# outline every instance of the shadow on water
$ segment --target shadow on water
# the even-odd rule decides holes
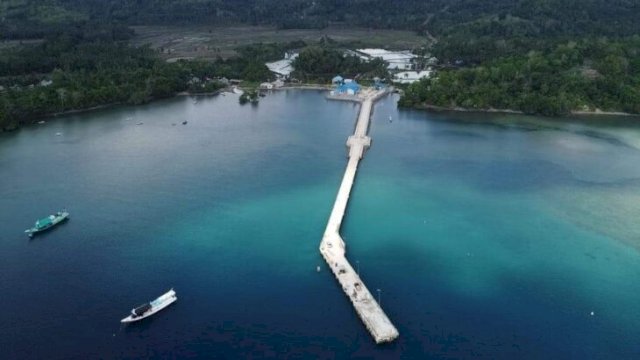
[[[429,359],[467,358],[477,356],[488,356],[492,358],[501,352],[484,345],[482,334],[471,337],[478,329],[464,327],[468,309],[463,304],[467,302],[474,303],[475,299],[456,292],[449,284],[449,280],[446,275],[450,272],[450,260],[432,252],[427,251],[424,247],[404,241],[402,237],[390,238],[384,244],[369,248],[365,254],[355,254],[350,257],[359,256],[365,264],[375,264],[375,268],[364,268],[362,272],[363,281],[373,288],[375,282],[383,282],[384,293],[382,297],[383,308],[398,328],[401,335],[396,341],[399,358],[414,359],[429,353]],[[393,279],[393,268],[401,265],[404,279]],[[403,307],[395,307],[400,303]]]
[[[435,137],[450,137],[455,138],[455,137],[459,138],[474,139],[486,139],[488,137],[475,132],[460,130],[454,130],[450,129],[448,130],[435,130],[430,133]]]
[[[581,183],[574,178],[571,172],[560,166],[548,161],[537,160],[529,161],[512,161],[495,159],[489,162],[479,162],[460,160],[431,160],[423,162],[420,167],[413,166],[415,173],[419,176],[431,176],[435,174],[442,177],[457,178],[472,186],[488,191],[505,191],[522,190]],[[412,164],[406,163],[407,168]]]
[[[583,274],[566,266],[556,265],[537,270],[499,271],[495,280],[497,286],[490,291],[480,294],[457,285],[451,275],[456,273],[455,267],[465,267],[465,263],[457,263],[451,259],[426,252],[421,246],[408,244],[401,237],[388,239],[385,244],[368,249],[365,256],[353,254],[370,263],[375,263],[375,268],[365,268],[363,278],[370,288],[375,280],[384,282],[383,306],[402,334],[397,343],[400,348],[416,350],[420,348],[432,358],[456,358],[485,357],[494,359],[539,358],[550,352],[556,354],[557,358],[605,358],[611,356],[618,358],[632,358],[640,354],[640,347],[636,346],[638,353],[631,353],[629,349],[609,349],[607,337],[602,338],[602,332],[616,329],[618,340],[632,343],[632,332],[624,322],[618,313],[612,316],[606,312],[616,305],[604,304],[597,293],[589,293],[587,289],[593,289],[593,282]],[[390,268],[402,266],[403,278],[396,278],[399,274],[389,275]],[[406,351],[405,358],[414,358],[420,354]],[[480,283],[488,280],[479,273],[476,281]]]
[[[640,151],[638,148],[627,143],[612,135],[607,134],[593,130],[577,130],[573,131],[568,131],[572,133],[593,139],[600,140],[610,145],[625,147],[636,151]],[[562,128],[558,130],[563,131]]]
[[[602,299],[597,292],[587,292],[593,288],[592,281],[583,274],[569,271],[567,275],[567,268],[542,269],[538,272],[516,273],[502,272],[499,278],[501,291],[489,302],[479,303],[474,299],[478,311],[492,307],[497,310],[495,315],[487,319],[484,326],[497,333],[506,329],[518,337],[527,357],[534,355],[538,352],[540,356],[550,350],[562,358],[637,358],[640,353],[640,346],[636,345],[626,349],[610,347],[608,337],[613,336],[623,343],[634,344],[633,328],[628,328],[637,318],[638,313],[625,320],[624,307],[619,304],[606,303],[607,299]],[[545,343],[544,350],[536,349],[541,343]],[[610,312],[619,307],[622,312]],[[609,336],[603,337],[603,332],[607,332]]]

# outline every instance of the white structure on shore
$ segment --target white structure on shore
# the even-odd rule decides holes
[[[284,81],[280,79],[276,79],[275,81],[271,82],[264,82],[260,84],[259,88],[262,90],[269,90],[278,89],[284,86],[285,85]]]
[[[268,82],[264,82],[260,84],[259,88],[265,90],[270,90],[274,89],[274,85],[272,83]]]
[[[409,84],[413,83],[420,80],[424,78],[430,78],[432,71],[430,70],[426,70],[418,72],[414,71],[410,71],[400,72],[394,75],[393,80],[394,83]]]
[[[357,52],[363,56],[360,58],[371,60],[375,58],[380,58],[388,63],[388,70],[410,70],[414,68],[413,60],[418,57],[409,51],[390,51],[383,49],[358,49]]]
[[[273,62],[266,63],[267,68],[272,72],[279,78],[284,79],[288,79],[291,73],[294,69],[291,63],[298,57],[298,53],[285,53],[284,59]]]

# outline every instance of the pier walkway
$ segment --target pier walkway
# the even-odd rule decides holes
[[[377,91],[366,89],[358,96],[361,106],[354,133],[346,142],[349,149],[348,162],[320,247],[320,251],[322,255],[350,300],[359,316],[377,343],[391,342],[400,335],[396,329],[346,258],[346,245],[339,232],[356,174],[358,165],[366,150],[371,144],[371,138],[367,135],[373,103],[387,93],[383,91]]]

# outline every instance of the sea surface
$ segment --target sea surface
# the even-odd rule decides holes
[[[267,95],[257,106],[240,106],[236,95],[194,98],[182,97],[136,107],[124,107],[59,117],[0,136],[0,359],[222,358],[539,359],[640,359],[640,120],[629,118],[547,119],[513,115],[438,113],[398,110],[394,95],[376,103],[370,134],[374,140],[360,167],[343,229],[349,257],[373,293],[379,288],[381,304],[401,334],[397,342],[376,347],[317,251],[346,163],[345,141],[354,128],[358,105],[327,100],[316,91],[283,91]],[[140,323],[122,327],[119,322],[136,305],[153,299],[173,287],[180,298],[173,306]],[[71,213],[70,221],[30,241],[22,232],[37,219],[64,208]]]

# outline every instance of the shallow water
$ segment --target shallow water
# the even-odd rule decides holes
[[[0,346],[10,358],[101,358],[180,357],[221,358],[268,357],[287,358],[384,357],[407,358],[637,358],[640,352],[634,331],[640,326],[640,227],[635,220],[640,210],[640,127],[628,119],[545,120],[534,117],[397,111],[392,96],[375,105],[372,128],[373,145],[362,162],[343,230],[350,258],[372,291],[380,287],[382,304],[402,336],[393,344],[376,347],[318,254],[318,247],[346,162],[345,142],[353,127],[358,108],[353,104],[327,101],[317,92],[287,91],[269,95],[256,107],[240,106],[235,95],[206,98],[179,98],[139,107],[126,107],[70,116],[0,136],[0,250],[3,259],[0,271]],[[156,297],[172,286],[177,290],[179,302],[144,323],[121,328],[118,322],[133,306]],[[22,233],[36,218],[66,206],[71,213],[71,221],[29,242]]]

